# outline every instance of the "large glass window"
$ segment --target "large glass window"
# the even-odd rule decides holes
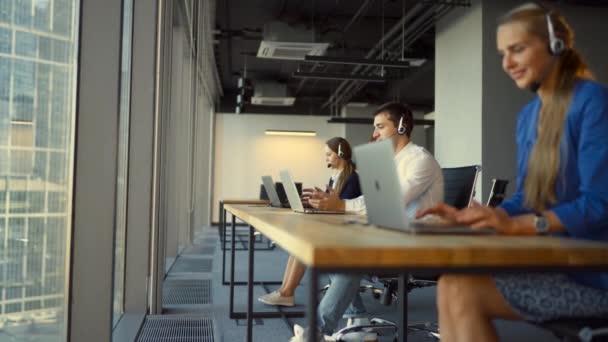
[[[129,137],[130,105],[131,79],[131,65],[133,6],[133,0],[123,0],[123,9],[122,46],[120,99],[118,159],[117,174],[115,229],[114,258],[113,315],[113,324],[115,327],[124,312],[125,259],[126,233],[127,205],[128,181]]]
[[[79,2],[75,0],[0,0],[0,325],[0,340],[33,341],[64,341],[66,337],[68,280],[67,256],[71,219],[72,201],[76,79],[78,11]]]

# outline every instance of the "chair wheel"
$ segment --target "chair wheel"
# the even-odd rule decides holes
[[[374,298],[377,299],[378,299],[382,296],[379,294],[380,293],[374,292],[372,293]]]

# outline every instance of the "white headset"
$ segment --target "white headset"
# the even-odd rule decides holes
[[[339,143],[338,147],[338,151],[337,153],[338,157],[343,158],[344,158],[344,153],[341,149],[341,143]]]
[[[554,27],[552,21],[551,16],[551,12],[546,13],[546,19],[548,28],[549,40],[549,49],[551,54],[555,56],[560,56],[564,51],[566,47],[565,42],[560,38],[555,35]]]
[[[397,132],[399,135],[403,135],[405,134],[407,130],[407,126],[403,124],[404,115],[403,113],[400,119],[398,128]]]

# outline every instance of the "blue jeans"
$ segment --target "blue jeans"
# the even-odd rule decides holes
[[[317,323],[319,328],[324,334],[329,335],[333,333],[344,314],[351,315],[359,315],[366,312],[366,309],[359,294],[359,288],[363,275],[339,274],[330,274],[331,283],[320,303],[318,307],[318,319]]]

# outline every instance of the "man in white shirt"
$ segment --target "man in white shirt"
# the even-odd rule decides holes
[[[429,152],[411,142],[410,137],[413,127],[413,117],[410,109],[400,103],[392,102],[379,107],[374,113],[374,129],[372,140],[377,141],[392,139],[394,143],[395,153],[394,159],[403,195],[405,209],[409,217],[414,218],[417,210],[431,207],[443,201],[444,185],[443,176],[440,166]],[[339,321],[345,314],[349,316],[361,316],[366,310],[358,293],[362,275],[337,274],[330,275],[331,283],[318,307],[318,317],[319,335],[322,340],[322,335],[332,335]],[[329,210],[345,211],[351,213],[365,213],[365,206],[363,196],[350,200],[341,200],[334,191],[329,188],[329,195],[316,190],[309,202],[314,207]],[[299,326],[294,329],[295,335],[292,341],[304,341],[303,329]],[[366,335],[365,339],[374,339]]]
[[[374,130],[372,140],[377,141],[388,139],[393,139],[395,150],[395,162],[400,183],[404,197],[404,204],[409,216],[414,218],[416,210],[428,208],[443,200],[443,176],[439,165],[428,151],[410,141],[410,135],[413,128],[413,118],[409,109],[399,103],[391,102],[380,107],[374,114]],[[329,197],[325,192],[316,191],[309,203],[314,207],[329,210],[345,211],[349,213],[365,213],[365,205],[363,196],[349,200],[340,200],[336,193],[331,191]]]

